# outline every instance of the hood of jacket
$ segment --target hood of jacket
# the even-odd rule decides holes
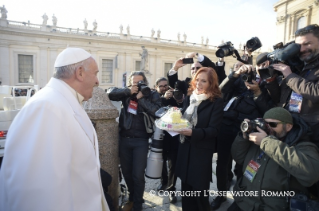
[[[296,145],[298,143],[302,141],[309,140],[308,138],[312,133],[310,128],[305,121],[301,119],[298,115],[294,114],[292,114],[294,124],[292,129],[288,132],[286,137],[285,139],[285,143],[286,143],[290,146]]]

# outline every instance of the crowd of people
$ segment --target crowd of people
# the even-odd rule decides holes
[[[310,25],[296,32],[294,42],[300,46],[298,58],[303,64],[301,69],[290,68],[289,64],[275,61],[269,56],[270,52],[261,53],[253,60],[251,49],[247,48],[246,53],[234,66],[233,70],[227,77],[224,72],[225,62],[220,58],[215,64],[207,57],[195,52],[186,54],[184,58],[192,58],[196,61],[191,66],[190,73],[191,77],[184,80],[178,78],[178,70],[185,65],[182,58],[178,59],[165,77],[158,78],[151,96],[158,95],[156,98],[142,95],[138,88],[138,80],[135,80],[134,74],[141,74],[140,79],[147,82],[143,72],[133,72],[129,78],[131,86],[123,88],[110,88],[108,92],[111,100],[121,100],[123,106],[120,121],[120,155],[126,152],[122,147],[128,142],[132,145],[138,143],[139,134],[137,128],[144,130],[145,136],[144,144],[147,145],[147,136],[143,119],[143,112],[153,115],[156,110],[149,110],[163,106],[173,106],[181,108],[184,118],[190,122],[192,128],[178,131],[179,136],[171,136],[166,131],[163,141],[163,168],[161,182],[157,190],[170,192],[169,199],[171,203],[175,203],[176,178],[181,178],[181,191],[199,193],[188,196],[182,195],[182,210],[217,210],[226,199],[225,195],[217,195],[209,205],[209,195],[206,194],[212,180],[212,153],[218,153],[216,172],[218,192],[229,191],[231,182],[235,174],[237,180],[233,191],[258,191],[259,196],[234,196],[235,202],[227,209],[231,211],[246,210],[282,210],[293,209],[300,201],[292,196],[288,197],[264,197],[260,194],[268,191],[277,192],[293,191],[300,197],[306,197],[305,204],[315,203],[318,198],[318,188],[319,172],[315,172],[319,165],[318,134],[319,128],[318,79],[319,59],[319,25]],[[134,167],[136,162],[144,163],[139,172],[131,168],[122,167],[125,181],[129,181],[128,188],[130,195],[129,200],[123,207],[123,211],[140,210],[144,195],[136,192],[137,186],[141,192],[145,185],[144,174],[147,153],[134,155],[135,147],[131,146],[129,155],[130,166]],[[274,73],[265,78],[261,71],[272,70]],[[130,101],[134,101],[137,111],[130,112]],[[233,159],[237,164],[232,172]],[[128,134],[127,131],[133,129],[134,133]],[[149,106],[143,106],[148,99]],[[128,122],[132,127],[126,127]],[[138,145],[141,149],[146,146]],[[123,157],[120,162],[125,162]]]
[[[295,210],[318,209],[319,203],[319,110],[319,26],[314,24],[295,31],[295,43],[299,50],[295,58],[301,62],[303,66],[297,68],[286,61],[275,61],[269,52],[262,53],[253,60],[252,49],[246,47],[246,54],[235,64],[232,72],[227,77],[224,69],[225,63],[222,57],[215,64],[207,56],[195,52],[189,53],[176,61],[166,77],[157,78],[154,90],[148,87],[148,81],[143,71],[132,72],[128,79],[128,86],[120,88],[112,87],[107,90],[110,100],[123,102],[119,122],[119,154],[122,173],[129,192],[128,202],[120,209],[124,211],[142,211],[149,140],[153,132],[146,123],[147,116],[155,118],[156,111],[166,105],[180,108],[183,118],[189,122],[190,127],[178,131],[175,137],[164,131],[163,146],[163,168],[158,191],[169,191],[169,203],[176,203],[177,199],[175,194],[177,177],[181,180],[181,191],[189,194],[182,194],[182,211],[202,211],[217,210],[227,199],[224,194],[218,195],[209,203],[209,188],[212,181],[212,157],[215,152],[218,156],[216,171],[218,191],[222,193],[230,190],[230,185],[235,174],[237,180],[232,190],[239,193],[234,195],[234,202],[227,210],[231,211],[262,210]],[[97,136],[93,126],[80,104],[92,97],[93,87],[98,85],[97,73],[98,69],[96,62],[88,52],[77,48],[66,48],[57,58],[55,63],[56,73],[47,86],[34,96],[19,113],[12,124],[7,139],[5,155],[0,173],[0,210],[48,210],[51,206],[53,210],[113,210],[112,202],[105,200],[101,179]],[[191,58],[195,61],[191,66],[190,77],[183,80],[178,78],[178,70],[185,65],[184,58]],[[233,171],[232,167],[233,161],[237,162]],[[25,137],[23,130],[28,132],[29,136]],[[248,196],[244,192],[256,194]],[[49,120],[51,124],[42,124]],[[17,158],[16,154],[24,155]]]

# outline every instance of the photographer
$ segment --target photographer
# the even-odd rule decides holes
[[[281,72],[283,76],[283,79],[280,85],[277,83],[268,84],[267,86],[272,96],[280,95],[277,97],[279,100],[278,106],[283,107],[290,111],[290,112],[298,114],[311,128],[313,132],[311,139],[318,147],[319,145],[319,73],[319,25],[314,24],[298,30],[295,33],[295,43],[300,44],[301,45],[299,57],[305,64],[300,74],[293,73],[290,67],[281,63],[272,65],[274,69]]]
[[[177,178],[175,175],[175,171],[180,135],[172,136],[164,130],[163,147],[163,168],[162,172],[161,183],[156,190],[160,191],[162,190],[171,191],[175,191],[176,182]],[[162,105],[165,106],[169,106],[182,108],[182,101],[179,101],[174,98],[173,89],[170,89],[168,85],[168,80],[164,77],[156,79],[156,88],[157,92],[161,95]],[[169,197],[170,203],[176,203],[176,197],[174,194],[170,194]],[[168,166],[168,171],[166,170]]]
[[[272,107],[271,99],[262,85],[260,86],[257,81],[256,73],[253,69],[252,65],[245,65],[239,61],[235,66],[239,69],[235,69],[219,86],[222,92],[224,100],[224,112],[221,130],[218,136],[217,149],[218,156],[216,169],[217,187],[219,191],[228,191],[230,187],[230,183],[232,180],[232,175],[231,171],[232,165],[232,161],[230,148],[237,134],[240,130],[240,124],[245,118],[252,119],[262,116],[270,107]],[[222,196],[217,196],[211,204],[212,209],[214,210],[218,209],[223,202],[226,201],[226,197]],[[236,164],[235,172],[237,179],[242,176],[241,167]],[[251,61],[251,53],[248,52],[248,61]]]
[[[155,112],[161,107],[161,100],[159,94],[154,91],[150,91],[150,88],[146,86],[148,83],[143,71],[137,71],[131,73],[129,77],[129,87],[121,88],[109,88],[107,92],[110,100],[123,102],[119,121],[120,133],[119,131],[120,140],[119,147],[120,161],[122,172],[130,194],[128,203],[123,207],[123,211],[127,211],[132,209],[137,210],[142,210],[143,197],[145,186],[145,180],[144,176],[147,160],[147,156],[149,145],[148,140],[150,135],[146,130],[143,112],[149,115],[155,116]],[[144,96],[144,94],[148,94],[148,96]]]
[[[233,189],[235,191],[258,191],[258,196],[251,196],[247,197],[242,195],[234,196],[235,201],[228,209],[228,211],[237,211],[256,210],[272,211],[289,210],[289,203],[287,197],[270,196],[270,195],[264,196],[263,192],[277,193],[291,191],[296,191],[293,193],[308,193],[305,187],[310,186],[316,182],[319,178],[319,151],[315,144],[311,143],[309,137],[310,130],[307,124],[296,115],[292,116],[288,111],[279,107],[271,109],[265,113],[263,118],[265,122],[265,131],[261,129],[258,125],[254,127],[250,134],[243,133],[239,133],[234,142],[231,149],[232,155],[235,161],[243,166],[244,175],[237,182]]]
[[[221,59],[218,63],[217,61],[217,66],[207,57],[203,55],[198,53],[193,52],[191,53],[186,54],[185,58],[197,58],[197,62],[194,62],[191,66],[191,77],[193,77],[199,68],[204,67],[211,67],[216,71],[218,78],[218,82],[221,83],[224,79],[226,77],[224,68],[226,63],[222,60]],[[173,67],[167,74],[168,79],[169,81],[169,85],[173,88],[175,88],[175,85],[178,80],[179,82],[178,78],[177,73],[179,69],[180,68],[187,65],[183,63],[183,58],[179,58],[174,64]],[[180,81],[180,85],[179,85],[182,89],[183,94],[186,96],[190,80],[192,79],[187,77],[184,81]]]

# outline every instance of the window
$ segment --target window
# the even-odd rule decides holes
[[[172,69],[173,63],[165,63],[164,68],[164,75],[166,76],[168,72],[168,71]]]
[[[33,72],[33,55],[26,55],[18,54],[18,82],[21,83],[34,83]]]
[[[141,61],[136,61],[135,64],[135,71],[141,71]]]
[[[113,83],[113,60],[109,59],[102,59],[102,78],[101,82],[102,84],[107,83]]]
[[[304,17],[300,17],[297,22],[297,30],[302,28],[306,26],[306,18]]]

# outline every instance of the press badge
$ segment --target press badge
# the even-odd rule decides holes
[[[127,111],[130,113],[135,114],[133,115],[137,115],[137,109],[138,103],[136,101],[130,100],[129,106]]]
[[[302,102],[303,98],[302,95],[298,94],[293,91],[292,91],[289,102],[289,111],[291,112],[300,113],[301,109]]]
[[[237,97],[232,97],[234,98],[230,99],[226,106],[225,105],[224,111],[227,111],[230,107],[236,98]]]
[[[260,164],[257,162],[253,160],[250,160],[250,161],[247,166],[245,170],[244,175],[250,182],[252,182],[254,178],[257,173],[259,168],[260,168]]]

